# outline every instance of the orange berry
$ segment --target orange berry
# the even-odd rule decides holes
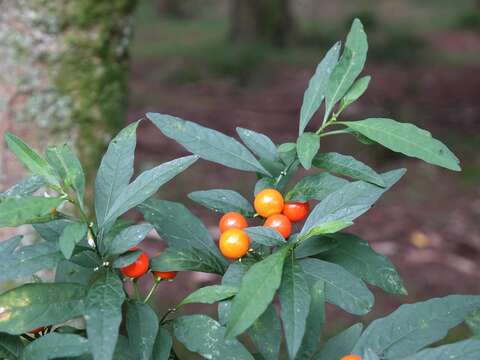
[[[254,202],[254,206],[257,213],[263,217],[267,218],[272,215],[279,214],[283,211],[284,205],[284,201],[283,196],[278,190],[272,189],[264,189],[256,195]]]
[[[39,327],[32,330],[28,332],[31,334],[37,334],[43,332],[45,329],[45,327]]]
[[[169,272],[158,272],[156,271],[152,274],[157,278],[158,278],[162,280],[169,280],[173,279],[177,276],[177,272],[173,271]]]
[[[228,230],[233,228],[242,229],[243,229],[249,226],[248,225],[247,221],[243,215],[237,212],[229,212],[225,214],[224,214],[221,219],[219,223],[219,228],[221,233],[223,233]]]
[[[149,266],[149,257],[143,252],[142,252],[135,262],[127,266],[120,269],[123,275],[124,275],[131,278],[136,278],[140,277],[145,274],[148,270]],[[130,250],[136,250],[139,248],[133,248]]]
[[[309,203],[307,202],[288,202],[290,203],[286,203],[283,210],[283,214],[288,217],[290,221],[295,222],[299,222],[305,220],[308,215],[310,208]]]
[[[243,230],[239,229],[229,229],[221,235],[219,242],[219,247],[221,252],[226,258],[233,259],[237,259],[243,257],[248,251],[250,244],[250,240],[247,234]]]
[[[362,357],[358,355],[350,354],[351,355],[347,355],[341,358],[340,360],[363,360],[363,358]]]
[[[267,219],[264,224],[265,227],[273,228],[274,229],[281,235],[285,238],[285,239],[289,237],[292,231],[292,225],[289,219],[284,215],[280,214],[276,214],[269,217]]]

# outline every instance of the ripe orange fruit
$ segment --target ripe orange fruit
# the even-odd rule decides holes
[[[157,278],[158,278],[162,280],[169,280],[173,279],[177,276],[177,272],[173,271],[169,272],[158,272],[156,271],[152,274]]]
[[[34,329],[30,331],[28,332],[32,334],[37,334],[43,332],[45,329],[45,327],[39,327]]]
[[[292,225],[289,219],[284,215],[280,214],[276,214],[269,217],[267,219],[264,224],[265,227],[269,227],[274,229],[279,233],[285,238],[289,237],[292,231]]]
[[[143,252],[142,252],[135,262],[127,266],[120,269],[123,275],[124,275],[131,278],[136,278],[140,277],[145,274],[148,270],[149,266],[149,257]],[[133,248],[130,250],[136,250],[139,248]]]
[[[290,221],[295,222],[299,222],[305,220],[308,215],[310,208],[309,203],[307,202],[288,202],[290,203],[286,203],[283,210],[283,214],[288,217]]]
[[[281,213],[284,207],[284,200],[283,196],[280,192],[275,189],[264,189],[256,195],[254,202],[254,206],[257,213],[263,217],[267,218],[272,215],[279,214]]]
[[[228,230],[233,228],[242,229],[243,229],[249,226],[248,225],[247,221],[243,215],[237,212],[229,212],[225,214],[224,214],[220,220],[219,225],[220,232],[223,233]]]
[[[348,355],[347,355],[341,358],[340,360],[363,360],[361,356],[352,354]]]
[[[229,229],[222,234],[219,241],[219,247],[221,252],[226,258],[233,259],[237,259],[242,257],[248,252],[250,244],[250,240],[247,234],[243,230],[239,229]]]

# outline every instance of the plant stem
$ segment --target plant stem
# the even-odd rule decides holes
[[[154,283],[152,287],[144,300],[145,305],[147,303],[148,303],[151,298],[155,292],[158,286],[162,280],[161,279],[156,277],[154,281]]]
[[[160,324],[162,325],[164,324],[166,319],[168,316],[169,315],[173,313],[177,310],[177,307],[172,308],[168,309],[168,311],[164,314],[160,320]]]
[[[278,185],[283,178],[288,175],[288,172],[291,168],[296,162],[296,160],[294,160],[287,166],[286,166],[284,170],[282,170],[280,174],[277,178],[275,182],[275,186],[279,186]]]
[[[341,129],[343,130],[336,130],[324,133],[319,135],[321,137],[332,135],[341,134],[346,134],[350,133],[350,131],[346,129]]]
[[[133,279],[132,283],[134,292],[134,295],[137,300],[141,300],[141,296],[140,291],[138,284],[138,279]]]

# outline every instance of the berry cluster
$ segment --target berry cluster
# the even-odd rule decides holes
[[[305,220],[309,212],[309,202],[285,202],[283,196],[278,190],[269,188],[261,191],[255,196],[254,205],[255,210],[259,216],[265,219],[263,226],[271,228],[277,231],[283,238],[288,239],[292,232],[292,223],[299,222]],[[249,226],[246,219],[242,214],[235,212],[228,212],[220,219],[219,226],[221,236],[219,242],[219,247],[221,252],[226,258],[234,260],[241,258],[247,253],[250,247],[250,240],[248,234],[243,230]]]

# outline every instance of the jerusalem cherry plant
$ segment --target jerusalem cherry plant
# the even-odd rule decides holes
[[[0,277],[11,289],[0,295],[0,355],[1,359],[160,360],[177,359],[178,344],[206,359],[232,360],[273,359],[353,360],[480,359],[479,321],[480,295],[454,295],[402,306],[388,316],[371,322],[364,330],[361,322],[326,340],[325,304],[330,303],[353,315],[366,315],[374,306],[374,297],[366,283],[400,297],[408,292],[392,263],[346,229],[404,176],[404,168],[380,173],[349,155],[321,151],[321,143],[334,139],[333,135],[352,135],[363,143],[381,146],[453,171],[460,171],[459,161],[451,151],[428,132],[413,125],[383,118],[344,121],[341,113],[367,90],[370,76],[360,77],[367,55],[367,39],[359,19],[354,21],[342,52],[340,43],[335,44],[322,59],[309,83],[301,107],[297,140],[277,146],[265,135],[248,129],[236,128],[242,143],[215,130],[168,115],[149,113],[146,117],[167,137],[181,143],[192,155],[171,161],[139,174],[132,182],[137,121],[115,136],[100,164],[93,189],[93,208],[85,204],[85,179],[80,162],[67,145],[48,147],[43,157],[11,133],[4,136],[8,146],[30,173],[29,177],[0,194],[0,227],[32,225],[41,240],[29,245],[22,243],[22,235],[0,242]],[[218,213],[220,234],[217,245],[203,223],[182,204],[154,198],[158,188],[195,163],[199,158],[257,175],[248,197],[228,188],[193,191],[188,198]],[[159,316],[151,306],[159,282],[171,280],[182,270],[222,275],[221,283],[200,288]],[[431,347],[465,319],[477,337],[451,344]],[[200,314],[177,316],[177,310],[191,303],[219,304],[216,318]],[[168,246],[162,254],[149,257],[140,243],[154,230]],[[145,221],[137,225],[121,217],[132,208],[142,212]],[[36,274],[43,269],[55,269],[54,281],[44,282]],[[142,276],[151,278],[151,288],[143,292],[136,281]],[[318,170],[293,183],[299,169]],[[12,280],[25,284],[12,289]]]

